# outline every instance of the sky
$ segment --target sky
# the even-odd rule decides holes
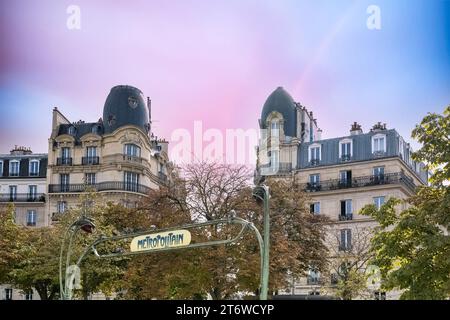
[[[170,141],[174,130],[184,128],[193,134],[194,120],[202,121],[203,129],[257,129],[262,107],[269,94],[279,86],[283,86],[296,100],[313,112],[325,139],[348,135],[350,124],[357,120],[366,132],[378,121],[386,123],[388,128],[396,128],[409,142],[411,130],[429,112],[442,112],[450,102],[450,0],[351,1],[347,0],[290,1],[210,0],[157,1],[119,0],[112,1],[94,0],[42,0],[38,1],[0,0],[0,153],[7,153],[15,144],[30,147],[35,152],[46,153],[51,129],[52,110],[55,106],[71,121],[95,122],[101,117],[106,97],[113,86],[123,84],[136,86],[152,99],[153,132]],[[380,29],[369,29],[367,7],[375,4],[380,10]],[[73,14],[66,9],[75,4],[80,10],[80,29],[69,29],[66,22]]]

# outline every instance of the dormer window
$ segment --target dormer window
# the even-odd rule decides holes
[[[76,131],[74,126],[70,126],[72,127],[69,127],[68,132],[69,135],[75,135],[75,131]]]
[[[344,139],[340,141],[339,142],[339,157],[341,160],[342,161],[346,161],[350,160],[353,155],[353,148],[352,139]]]
[[[19,172],[20,162],[17,160],[11,160],[9,164],[9,176],[19,176]]]
[[[39,160],[31,160],[29,163],[29,175],[32,176],[38,176],[39,174],[39,164],[40,164]]]
[[[386,135],[382,134],[377,134],[373,136],[372,137],[372,153],[375,154],[381,154],[386,152]]]
[[[279,136],[280,125],[278,120],[272,120],[271,123],[271,135],[277,137]]]
[[[311,145],[308,148],[308,161],[313,165],[314,165],[318,164],[321,160],[321,145],[316,143]]]

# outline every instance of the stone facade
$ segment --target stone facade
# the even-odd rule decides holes
[[[258,155],[256,176],[268,179],[289,180],[301,185],[310,197],[310,209],[312,214],[326,215],[332,221],[328,226],[327,243],[332,261],[338,261],[340,255],[352,251],[344,246],[348,245],[354,248],[358,245],[368,247],[373,227],[377,224],[370,218],[357,213],[367,204],[381,205],[391,197],[404,199],[414,194],[416,187],[427,183],[428,175],[423,164],[414,162],[411,158],[412,149],[394,129],[387,129],[385,124],[378,123],[368,132],[364,134],[360,125],[353,123],[348,136],[322,140],[322,131],[312,113],[299,103],[294,102],[293,98],[280,86],[268,98],[265,104],[259,121],[262,138],[258,147]],[[335,274],[326,275],[327,279],[312,269],[303,279],[291,279],[291,286],[282,293],[286,294],[315,295],[319,294],[328,295],[333,293]],[[396,299],[399,292],[384,293],[377,291],[378,298]],[[406,205],[402,205],[398,210],[404,209]],[[366,239],[361,236],[368,232]],[[358,241],[365,243],[354,243]]]

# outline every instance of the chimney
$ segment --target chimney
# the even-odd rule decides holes
[[[316,137],[316,141],[320,141],[322,138],[322,129],[318,129],[317,132]]]
[[[386,130],[386,123],[382,124],[381,122],[377,122],[373,127],[371,131],[376,132],[377,132],[381,131]]]
[[[360,125],[356,122],[354,122],[351,126],[350,134],[353,135],[358,135],[363,133],[361,126],[362,125]]]
[[[27,148],[23,146],[19,146],[15,145],[15,146],[10,152],[11,155],[28,155],[32,154],[31,148]]]

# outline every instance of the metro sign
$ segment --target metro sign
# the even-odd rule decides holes
[[[175,231],[170,231],[152,234],[138,236],[132,239],[130,246],[131,252],[145,251],[159,249],[164,249],[169,248],[186,246],[190,244],[191,240],[191,233],[186,230],[173,230]]]

